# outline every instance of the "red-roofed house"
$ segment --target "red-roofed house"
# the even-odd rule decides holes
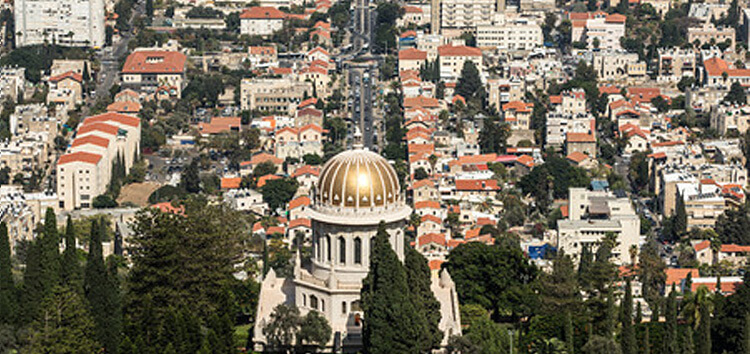
[[[431,255],[435,256],[444,255],[447,250],[447,242],[445,234],[435,233],[431,233],[429,234],[425,234],[417,238],[417,250],[424,255]]]
[[[732,83],[737,82],[746,87],[750,85],[750,69],[743,69],[731,68],[727,62],[717,57],[713,57],[703,62],[705,73],[704,83],[713,87],[730,87]],[[726,73],[727,79],[724,79],[724,73]]]
[[[240,16],[240,33],[244,35],[253,35],[268,36],[281,29],[286,16],[287,15],[275,8],[271,7],[264,7],[256,6],[243,11]]]
[[[320,171],[318,167],[307,165],[302,166],[297,168],[291,176],[298,181],[300,188],[304,189],[309,190],[317,183]]]
[[[414,208],[416,213],[422,217],[426,215],[432,215],[438,217],[442,219],[444,215],[444,211],[441,207],[439,202],[435,201],[422,201],[414,203]]]
[[[454,81],[459,78],[465,62],[468,61],[472,61],[476,66],[480,73],[483,71],[483,62],[481,50],[479,48],[464,46],[445,45],[438,47],[440,74],[441,79],[449,81]]]
[[[111,104],[107,106],[107,111],[109,112],[125,114],[134,116],[138,114],[142,108],[141,104],[137,102],[120,101],[116,101]]]
[[[593,134],[585,133],[568,133],[566,136],[566,147],[568,155],[574,152],[580,152],[592,157],[596,157],[596,139]]]
[[[462,200],[468,199],[472,197],[478,197],[483,198],[494,197],[500,188],[497,184],[497,180],[493,179],[489,179],[477,180],[478,179],[462,180],[455,180],[455,189],[457,197]]]
[[[438,190],[434,181],[427,179],[415,181],[412,187],[413,194],[413,198],[414,202],[429,201],[438,201],[440,198]]]
[[[512,101],[503,105],[502,108],[506,123],[510,124],[512,130],[526,130],[530,129],[531,114],[533,109],[533,104],[520,101]]]
[[[585,42],[590,50],[595,48],[594,41],[598,42],[598,49],[608,49],[617,50],[621,49],[620,38],[625,35],[626,20],[625,16],[617,14],[608,14],[602,11],[588,13],[569,13],[568,15],[572,24],[572,29],[571,42]]]
[[[750,254],[750,246],[742,246],[734,244],[722,244],[718,253],[714,252],[711,247],[711,242],[708,240],[704,240],[694,245],[695,255],[696,259],[699,263],[711,265],[725,261],[737,268],[744,267],[747,263],[747,259]]]
[[[284,160],[280,159],[273,155],[265,152],[260,152],[252,157],[250,161],[244,161],[240,163],[240,174],[244,176],[251,173],[254,168],[259,164],[266,162],[270,162],[277,166],[277,170],[283,164]]]
[[[436,216],[432,215],[424,215],[421,219],[421,221],[417,229],[417,237],[425,234],[434,233],[438,233],[443,232],[443,224],[442,219]]]
[[[183,53],[174,51],[148,50],[137,50],[128,56],[125,63],[122,68],[121,75],[122,83],[123,87],[130,88],[148,93],[155,93],[159,87],[169,87],[169,94],[172,97],[180,97],[182,88],[184,88],[187,57]]]
[[[59,75],[53,76],[48,79],[50,86],[50,90],[59,90],[63,91],[68,90],[72,93],[72,97],[75,103],[82,102],[82,81],[83,83],[82,75],[72,71],[68,71]]]
[[[203,122],[199,123],[199,131],[202,135],[207,136],[216,134],[225,133],[232,131],[240,131],[241,127],[241,117],[214,117],[207,123]]]
[[[566,159],[572,164],[578,167],[588,169],[595,168],[597,165],[596,160],[589,156],[583,153],[576,151],[566,156]]]
[[[399,60],[398,63],[399,67],[399,71],[415,70],[419,71],[427,60],[427,52],[419,50],[415,48],[410,48],[399,51],[398,56]]]

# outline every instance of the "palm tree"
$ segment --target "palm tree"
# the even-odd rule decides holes
[[[629,253],[631,262],[631,266],[635,267],[636,261],[637,260],[638,248],[635,244],[630,246]]]
[[[436,155],[432,154],[428,157],[428,158],[431,168],[431,175],[433,175],[436,173],[435,168],[438,158]]]

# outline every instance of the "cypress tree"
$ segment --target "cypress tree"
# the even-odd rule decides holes
[[[650,322],[659,322],[660,317],[659,308],[659,304],[657,301],[653,301],[652,304],[648,304],[651,308],[652,313],[651,315]]]
[[[686,277],[683,292],[685,294],[690,294],[692,290],[692,273],[690,272],[689,271]]]
[[[81,269],[77,253],[75,232],[71,217],[68,215],[65,231],[65,249],[62,256],[61,269],[61,279],[63,284],[77,292],[81,284]]]
[[[635,324],[639,324],[642,323],[643,318],[642,317],[642,307],[640,303],[640,302],[636,304],[636,313],[634,321]]]
[[[39,238],[29,244],[26,251],[26,266],[24,270],[23,281],[21,293],[21,312],[20,323],[26,324],[33,320],[39,308],[44,295],[44,288],[42,279],[41,258],[41,252]]]
[[[444,334],[439,330],[439,323],[441,318],[440,309],[440,304],[436,299],[430,287],[431,283],[431,272],[426,258],[413,248],[408,247],[406,251],[404,265],[406,270],[407,282],[410,286],[413,304],[416,308],[418,319],[421,323],[421,329],[420,342],[418,347],[420,352],[430,352],[432,348],[438,350]]]
[[[750,354],[750,313],[745,314],[744,335],[743,342],[744,346],[744,353],[746,354]]]
[[[698,339],[696,349],[697,354],[711,354],[711,321],[710,317],[711,315],[708,304],[700,306],[700,318],[697,330],[698,330]]]
[[[102,238],[105,232],[106,224],[103,220],[99,221],[93,220],[91,227],[91,234],[89,246],[89,252],[85,268],[84,289],[95,323],[95,331],[98,341],[104,346],[106,353],[118,353],[119,345],[120,327],[119,300],[118,290],[104,263],[102,252]]]
[[[644,350],[644,354],[650,354],[650,347],[649,328],[650,324],[645,326],[644,340],[643,345]]]
[[[589,278],[587,276],[593,262],[593,254],[589,245],[584,245],[582,249],[578,271],[579,283],[584,290],[590,282]]]
[[[694,354],[695,352],[693,341],[693,332],[691,326],[685,326],[685,330],[683,333],[683,337],[681,343],[681,349],[680,354]]]
[[[632,289],[630,280],[628,279],[626,283],[625,295],[621,305],[621,320],[622,330],[620,343],[623,354],[637,354],[637,345],[632,320],[632,308],[633,306]]]
[[[369,354],[378,354],[414,352],[418,345],[418,340],[420,331],[415,320],[417,314],[411,299],[406,272],[390,244],[384,222],[381,222],[373,242],[370,257],[370,269],[363,282],[361,293],[361,301],[365,316],[363,335],[364,353]]]
[[[566,315],[566,321],[565,332],[566,344],[567,354],[574,354],[574,332],[571,312],[567,310]]]
[[[15,317],[16,310],[15,287],[13,279],[9,237],[6,222],[0,223],[0,324],[10,324]]]
[[[676,291],[673,283],[672,289],[667,299],[666,310],[665,314],[666,320],[666,324],[664,342],[664,354],[678,354],[677,337],[677,312]]]
[[[47,208],[43,228],[43,235],[39,240],[40,244],[42,279],[44,287],[45,295],[51,293],[51,290],[60,283],[60,257],[59,250],[60,240],[58,232],[56,215],[52,209]]]
[[[606,301],[607,311],[605,327],[605,332],[604,336],[610,339],[614,337],[617,320],[617,311],[614,298],[613,290],[610,288],[607,293]]]

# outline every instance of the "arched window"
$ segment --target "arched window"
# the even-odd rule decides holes
[[[326,235],[325,237],[326,249],[326,259],[329,261],[331,261],[331,256],[332,258],[331,251],[331,239],[329,235]]]
[[[346,314],[347,312],[347,305],[346,301],[342,301],[341,303],[342,309],[342,314]]]
[[[317,296],[313,295],[310,295],[310,307],[314,309],[317,309],[318,307],[318,300]]]
[[[344,264],[346,264],[346,242],[343,236],[338,238],[339,246],[339,263]]]
[[[320,301],[321,304],[320,311],[323,312],[325,311],[325,302],[322,298]]]
[[[361,238],[357,236],[354,240],[354,263],[357,264],[362,264],[362,245]]]

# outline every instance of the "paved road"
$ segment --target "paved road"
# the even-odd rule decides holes
[[[368,64],[354,65],[350,68],[349,81],[351,91],[353,124],[362,135],[362,143],[367,149],[377,150],[377,143],[374,137],[373,92],[372,84],[378,78],[377,61]],[[373,26],[375,13],[370,8],[370,0],[357,0],[352,34],[353,48],[356,58],[368,60],[374,58],[371,52],[373,33]],[[356,131],[350,131],[351,135]]]
[[[109,93],[110,88],[118,81],[119,64],[118,60],[127,54],[129,42],[133,39],[134,35],[130,32],[123,32],[118,42],[114,43],[112,47],[107,49],[100,57],[101,67],[98,79],[96,90],[94,94],[94,99],[101,97],[106,97]],[[135,18],[145,13],[145,1],[139,1],[133,10],[131,18],[129,22],[131,28],[133,28]]]

